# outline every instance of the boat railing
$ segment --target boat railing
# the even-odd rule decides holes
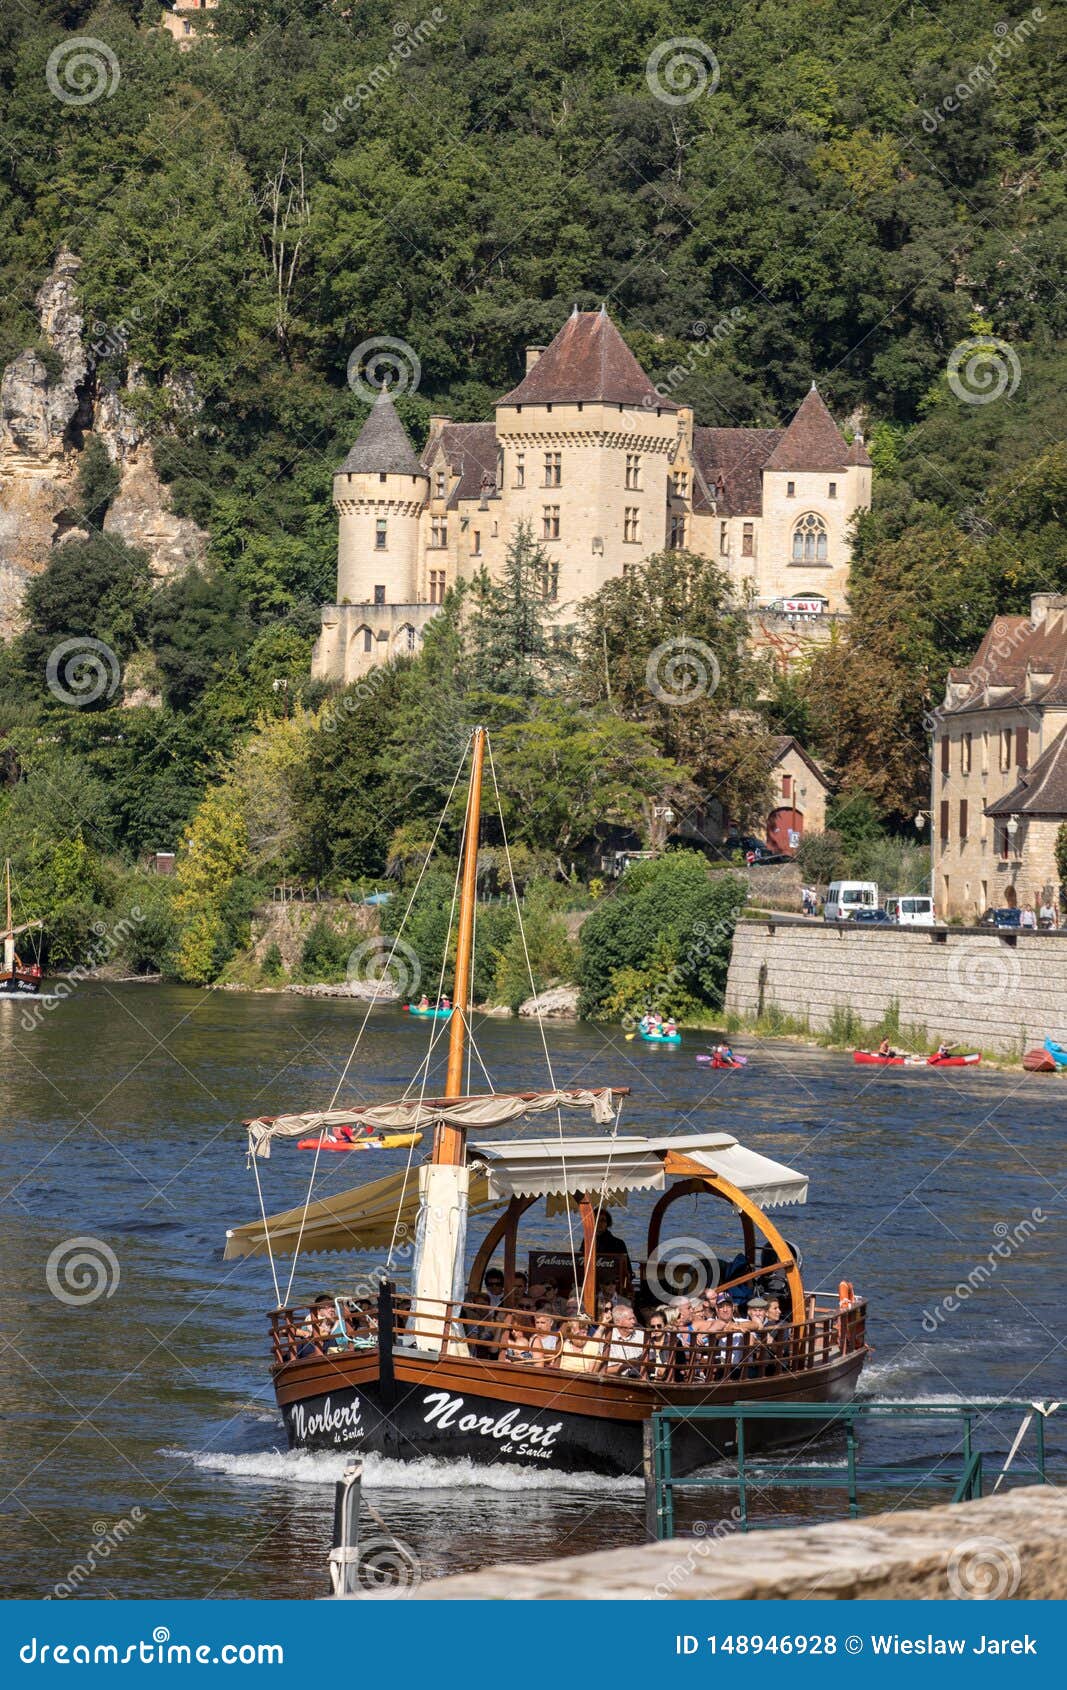
[[[549,1314],[551,1347],[535,1344],[534,1311],[476,1302],[444,1302],[399,1295],[392,1300],[393,1346],[433,1351],[440,1358],[460,1357],[498,1366],[559,1370],[568,1324],[578,1321],[591,1337],[583,1347],[573,1346],[565,1359],[588,1358],[588,1366],[561,1369],[682,1386],[724,1382],[732,1379],[804,1374],[865,1346],[866,1305],[862,1298],[846,1309],[808,1298],[803,1319],[769,1328],[705,1333],[642,1329],[630,1345],[616,1341],[612,1358],[605,1329],[572,1314]],[[268,1315],[275,1366],[316,1357],[336,1358],[378,1348],[378,1322],[373,1308],[341,1302],[337,1304],[276,1309]],[[521,1350],[513,1340],[521,1332]]]

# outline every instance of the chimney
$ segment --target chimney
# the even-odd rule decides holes
[[[429,419],[429,431],[428,438],[432,439],[442,431],[444,427],[451,423],[452,419],[444,415],[431,415]]]
[[[1031,595],[1030,622],[1036,626],[1045,623],[1050,624],[1050,632],[1061,622],[1067,607],[1067,595],[1044,592]]]
[[[525,352],[525,373],[529,374],[536,364],[545,350],[545,345],[531,345],[526,347]]]

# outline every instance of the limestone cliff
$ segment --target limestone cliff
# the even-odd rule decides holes
[[[27,348],[8,365],[0,379],[0,636],[8,637],[19,628],[21,604],[28,579],[45,568],[52,547],[77,531],[69,510],[75,501],[79,456],[90,433],[99,435],[120,472],[120,484],[105,521],[105,530],[147,551],[160,577],[180,571],[204,556],[207,537],[192,521],[173,515],[167,490],[156,473],[151,446],[126,401],[127,390],[97,380],[96,346],[86,346],[85,325],[76,287],[80,259],[62,248],[35,299],[41,330],[41,350]]]

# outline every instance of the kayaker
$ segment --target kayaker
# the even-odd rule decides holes
[[[672,1037],[677,1035],[677,1029],[673,1018],[668,1018],[662,1029],[663,1036],[668,1037]]]
[[[946,1058],[953,1054],[957,1048],[957,1044],[941,1041],[938,1046],[935,1054],[937,1059],[941,1060]]]
[[[429,999],[427,994],[423,993],[418,1003],[417,1008],[421,1011],[428,1011],[430,1007]]]
[[[450,1011],[452,1007],[450,997],[446,994],[440,999],[440,1008],[446,1011]]]
[[[887,1037],[881,1040],[876,1053],[881,1058],[886,1059],[894,1057],[897,1053]]]

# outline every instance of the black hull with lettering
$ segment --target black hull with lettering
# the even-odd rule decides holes
[[[336,1450],[378,1454],[407,1462],[425,1457],[468,1459],[476,1465],[511,1464],[533,1469],[613,1475],[638,1475],[642,1470],[644,1424],[654,1408],[668,1398],[658,1393],[637,1407],[631,1395],[623,1413],[577,1413],[566,1399],[586,1394],[557,1379],[557,1389],[531,1391],[526,1401],[516,1402],[514,1389],[507,1397],[483,1395],[464,1381],[438,1382],[424,1373],[420,1379],[395,1380],[389,1388],[373,1375],[355,1386],[338,1377],[323,1391],[277,1392],[291,1449]],[[729,1398],[751,1401],[762,1392],[750,1385],[748,1390],[727,1393],[722,1418],[703,1420],[697,1426],[677,1424],[672,1441],[672,1470],[678,1474],[689,1473],[723,1456],[734,1444],[735,1424],[729,1413]],[[776,1383],[783,1400],[848,1401],[854,1390],[859,1365],[831,1368],[816,1389],[800,1390]],[[768,1420],[750,1424],[745,1436],[749,1451],[797,1439],[796,1422]],[[807,1421],[802,1430],[806,1440],[816,1434],[817,1425]]]

